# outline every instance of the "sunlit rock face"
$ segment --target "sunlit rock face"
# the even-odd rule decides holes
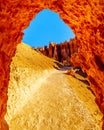
[[[17,46],[17,50],[15,55],[10,66],[10,79],[8,89],[8,93],[7,112],[5,116],[5,119],[9,125],[9,130],[65,130],[101,130],[102,120],[103,115],[100,111],[97,105],[94,100],[95,98],[94,94],[91,91],[89,85],[85,83],[86,79],[73,71],[73,76],[67,74],[65,67],[59,68],[60,63],[37,52],[34,49],[27,45],[22,43]]]
[[[66,23],[70,26],[76,35],[78,43],[80,47],[80,50],[79,55],[75,56],[73,62],[78,66],[82,66],[83,70],[87,72],[88,78],[95,94],[96,96],[96,101],[100,108],[103,113],[104,113],[104,63],[104,37],[103,39],[104,33],[104,4],[103,0],[94,0],[90,1],[86,0],[59,0],[61,1],[55,0],[48,1],[46,0],[36,0],[38,1],[32,0],[18,0],[14,1],[10,0],[1,0],[0,5],[0,119],[1,123],[4,116],[6,111],[7,93],[7,87],[9,79],[9,70],[12,56],[15,54],[16,45],[21,41],[23,35],[22,31],[28,26],[30,22],[37,13],[43,9],[48,8],[55,12],[59,13],[60,16],[64,21]],[[1,124],[0,127],[2,127]]]
[[[74,54],[78,53],[78,46],[76,38],[72,39],[70,41],[66,41],[62,43],[58,44],[54,43],[55,42],[50,42],[49,45],[50,46],[38,47],[37,50],[38,51],[51,58],[53,58],[58,61],[64,63],[62,64],[66,65],[71,62],[71,58]]]

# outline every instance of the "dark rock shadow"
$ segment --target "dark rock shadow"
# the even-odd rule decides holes
[[[81,70],[79,70],[75,72],[85,78],[87,77],[87,74]]]
[[[68,70],[70,70],[74,67],[70,66],[66,66],[64,65],[60,62],[54,61],[56,62],[54,62],[57,66],[58,67],[54,66],[55,69],[63,71]]]
[[[88,81],[86,80],[82,80],[78,78],[75,78],[87,85],[90,85]]]
[[[53,66],[55,69],[60,70],[63,68],[63,65],[60,63],[56,61],[54,62],[57,66],[58,67],[54,66]]]
[[[86,88],[95,96],[94,92],[93,91],[90,86]]]

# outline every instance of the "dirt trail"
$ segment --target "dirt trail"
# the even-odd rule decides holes
[[[30,86],[26,88],[21,88],[19,93],[21,93],[21,98],[23,102],[20,107],[10,121],[8,118],[9,113],[13,113],[8,110],[7,121],[9,122],[10,130],[60,130],[101,130],[96,120],[94,120],[93,116],[85,105],[79,98],[77,94],[75,93],[71,87],[71,85],[66,77],[66,70],[57,70],[53,69],[53,70],[48,73],[47,73],[42,77],[39,78],[36,82],[32,82],[31,87]]]

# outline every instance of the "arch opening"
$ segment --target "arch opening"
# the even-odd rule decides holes
[[[0,8],[1,13],[0,16],[1,20],[0,29],[0,62],[0,70],[1,74],[0,87],[0,113],[1,111],[0,118],[0,130],[4,129],[3,125],[5,125],[4,118],[5,113],[6,111],[7,93],[7,89],[9,78],[10,70],[10,64],[13,56],[14,56],[17,44],[20,43],[23,35],[22,30],[28,26],[29,22],[39,11],[48,7],[54,11],[59,13],[61,17],[75,32],[77,36],[77,40],[80,45],[80,49],[81,53],[77,56],[74,59],[75,64],[80,65],[83,69],[83,70],[87,72],[88,76],[88,78],[92,87],[92,89],[96,96],[96,102],[98,105],[103,114],[104,114],[104,81],[104,71],[102,71],[99,67],[95,58],[96,54],[98,58],[99,59],[97,60],[104,64],[104,52],[104,44],[104,40],[102,36],[104,28],[103,16],[104,16],[103,10],[104,10],[103,4],[101,0],[95,1],[79,1],[71,0],[73,1],[65,0],[67,1],[62,0],[58,1],[53,0],[51,1],[44,1],[40,0],[35,2],[31,1],[23,1],[17,0],[16,2],[10,1],[2,1],[2,5],[1,3]],[[95,84],[96,81],[96,86]],[[104,125],[103,128],[104,130]]]
[[[48,9],[43,9],[45,10],[40,11],[36,16],[31,22],[29,26],[24,31],[24,36],[22,40],[25,43],[31,46],[33,46],[37,48],[37,47],[42,46],[49,46],[47,45],[51,42],[58,43],[58,44],[63,42],[68,41],[72,38],[75,38],[75,35],[69,26],[66,24],[64,22],[59,16],[60,15]]]

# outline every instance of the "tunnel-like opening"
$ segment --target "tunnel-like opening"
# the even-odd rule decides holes
[[[71,37],[72,38],[75,38],[75,35],[69,26],[66,24],[64,22],[59,16],[59,14],[52,11],[48,9],[43,9],[45,10],[40,11],[36,16],[31,22],[29,26],[24,31],[24,36],[22,40],[23,42],[29,44],[27,45],[34,46],[35,48],[39,47],[48,46],[50,42],[59,43],[66,42],[64,41],[69,41]]]
[[[6,0],[1,2],[0,7],[0,21],[1,19],[0,28],[0,74],[1,78],[0,83],[0,113],[1,111],[0,118],[0,129],[6,129],[5,127],[6,125],[4,121],[4,116],[6,112],[7,94],[7,88],[9,79],[10,69],[10,64],[13,56],[14,56],[17,44],[19,44],[21,41],[23,35],[22,31],[29,25],[29,23],[38,12],[46,8],[49,8],[54,11],[59,13],[61,18],[63,19],[65,23],[66,23],[72,28],[75,33],[77,37],[77,41],[80,46],[80,54],[75,57],[74,57],[73,61],[76,65],[80,66],[84,69],[83,70],[87,72],[89,81],[92,87],[93,91],[96,96],[96,101],[99,107],[103,114],[104,114],[104,82],[104,73],[103,69],[99,69],[99,63],[98,63],[100,60],[102,65],[104,61],[104,53],[103,55],[104,49],[104,40],[102,36],[104,28],[104,24],[103,19],[104,15],[103,13],[104,7],[104,3],[100,1],[102,0],[94,1],[78,1],[74,0],[70,1],[69,0],[63,1],[65,0],[55,1],[56,0],[48,1],[41,1],[43,0],[31,1],[29,0],[24,2],[19,0],[14,2]],[[97,82],[96,86],[93,81],[92,83],[92,77],[96,83]],[[95,60],[96,54],[98,58],[96,58]]]
[[[59,61],[60,62],[64,64],[62,65],[70,65],[71,63],[69,60],[69,59],[73,54],[78,52],[78,47],[77,42],[75,39],[75,35],[72,30],[59,16],[59,14],[48,9],[43,9],[45,10],[40,11],[31,22],[29,26],[24,31],[24,36],[22,40],[25,43],[31,46],[36,49],[40,52],[49,57]]]

